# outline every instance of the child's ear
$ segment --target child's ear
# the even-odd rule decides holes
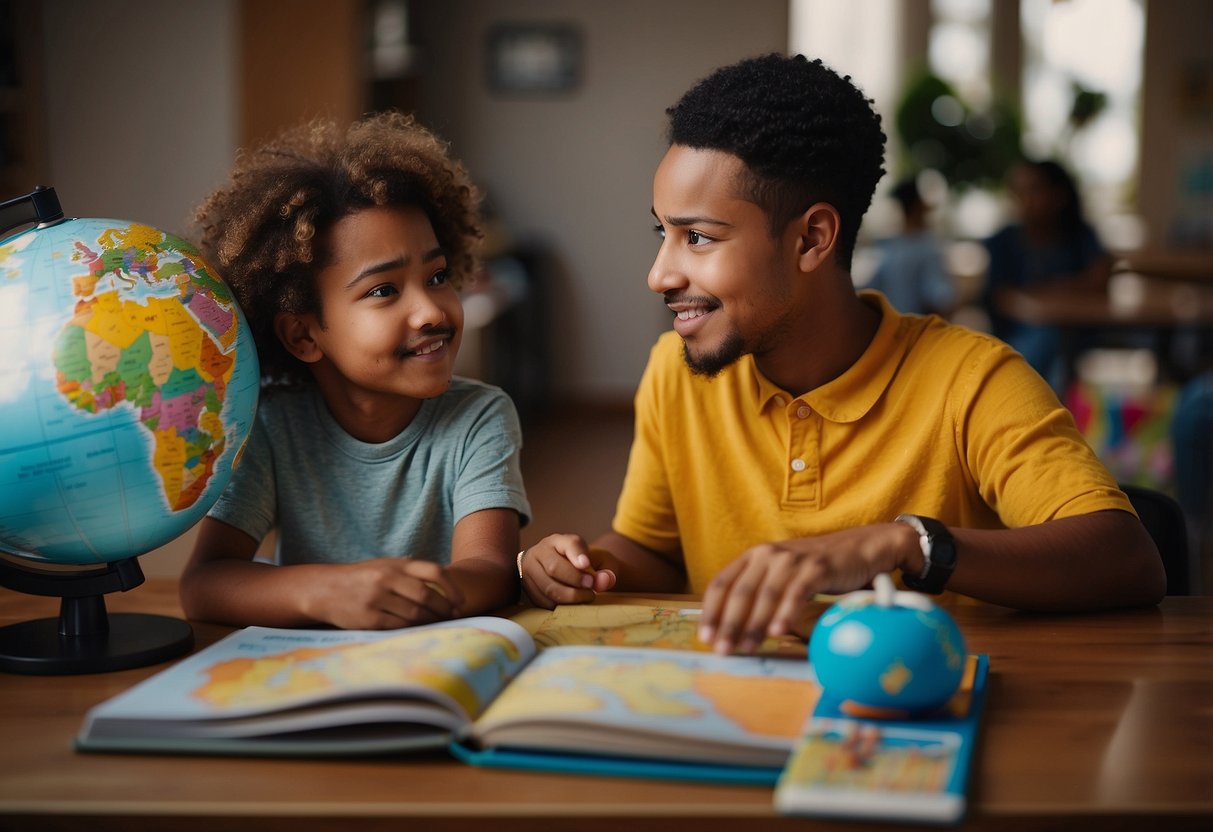
[[[312,336],[313,316],[283,312],[277,314],[274,321],[275,332],[279,340],[290,354],[304,363],[315,363],[323,357],[322,351]]]
[[[797,231],[797,247],[798,265],[803,272],[813,271],[832,258],[839,238],[840,226],[840,215],[835,207],[823,202],[814,204],[793,221]]]

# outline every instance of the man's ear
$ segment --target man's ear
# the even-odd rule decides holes
[[[812,205],[801,215],[793,221],[797,231],[797,251],[799,268],[805,272],[815,271],[832,258],[839,238],[840,228],[840,217],[836,208],[828,203],[820,202]]]
[[[312,327],[315,323],[313,316],[282,312],[275,316],[274,324],[275,332],[279,340],[290,354],[304,363],[315,363],[323,357],[323,353],[312,335]]]

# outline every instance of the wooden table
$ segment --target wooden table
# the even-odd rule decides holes
[[[87,709],[157,671],[155,667],[86,676],[0,676],[0,830],[292,830],[332,829],[383,830],[577,830],[621,832],[736,829],[863,830],[881,826],[781,818],[772,813],[770,789],[483,770],[456,763],[442,755],[333,761],[78,754],[69,745]],[[1174,597],[1155,608],[1072,616],[1023,614],[991,606],[963,606],[953,610],[973,652],[989,653],[991,672],[985,721],[970,786],[969,829],[1213,829],[1213,597]],[[155,580],[108,600],[109,610],[181,615],[172,581]],[[56,614],[54,602],[0,590],[0,624]],[[199,647],[226,633],[224,627],[197,625]]]
[[[1213,327],[1213,287],[1127,274],[1114,275],[1107,289],[1081,289],[1046,284],[1022,289],[1001,289],[996,300],[1001,311],[1007,316],[1026,323],[1078,327],[1118,328],[1176,328],[1192,326]]]
[[[1177,363],[1172,354],[1172,343],[1177,332],[1185,329],[1197,337],[1196,352],[1207,357],[1213,347],[1213,284],[1145,276],[1135,273],[1120,273],[1113,276],[1106,289],[1064,287],[1048,284],[1020,289],[1001,289],[994,300],[1005,316],[1024,323],[1057,327],[1062,338],[1059,348],[1063,361],[1064,383],[1075,376],[1078,357],[1093,333],[1101,333],[1100,339],[1116,343],[1123,331],[1134,331],[1148,335],[1151,347],[1159,360],[1165,378],[1185,379],[1203,359],[1189,357]]]
[[[1171,280],[1197,282],[1213,284],[1213,251],[1206,249],[1140,249],[1142,250],[1114,252],[1117,262],[1116,268],[1134,272],[1147,276]]]

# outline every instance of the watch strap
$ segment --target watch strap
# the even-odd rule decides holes
[[[907,588],[929,594],[938,594],[942,592],[953,572],[957,559],[955,542],[948,528],[941,522],[933,518],[910,514],[900,514],[894,520],[911,526],[918,532],[924,559],[924,567],[921,573],[917,575],[903,574],[902,579]]]

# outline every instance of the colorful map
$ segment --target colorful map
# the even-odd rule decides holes
[[[710,738],[711,743],[740,748],[768,748],[785,754],[799,735],[820,693],[807,662],[800,660],[716,655],[673,650],[584,647],[547,647],[495,701],[474,728],[477,738],[485,744],[561,747],[557,734],[579,725],[596,725],[599,740],[608,740],[613,732],[629,735],[629,744],[642,734],[662,739],[676,756],[688,747],[686,740]],[[601,742],[579,750],[593,752],[605,750]],[[565,746],[576,751],[579,740]]]
[[[0,240],[0,531],[0,548],[37,560],[63,564],[91,564],[140,556],[183,534],[200,520],[228,483],[253,424],[260,390],[260,372],[253,336],[226,284],[187,241],[145,225],[110,218],[65,219]]]
[[[698,640],[697,631],[701,610],[693,608],[643,604],[595,604],[585,605],[561,605],[552,610],[533,631],[534,640],[541,648],[560,645],[588,645],[626,647],[645,647],[710,652],[712,647]],[[805,656],[805,647],[802,641],[791,637],[787,640],[766,639],[756,652],[765,655]]]
[[[220,415],[235,362],[232,354],[238,330],[238,318],[228,289],[211,275],[190,244],[148,226],[133,224],[106,230],[97,237],[95,248],[77,240],[70,260],[81,268],[70,280],[77,300],[74,314],[57,339],[53,355],[58,390],[77,408],[91,414],[127,403],[139,411],[139,421],[154,439],[153,464],[161,479],[168,504],[175,512],[192,506],[208,485],[217,459],[225,449],[225,431]],[[129,291],[141,282],[151,288],[173,288],[173,293],[138,297]]]
[[[406,632],[377,642],[301,647],[270,655],[221,661],[206,668],[207,681],[192,691],[193,697],[214,709],[288,707],[294,703],[330,697],[344,689],[420,687],[439,692],[455,702],[469,719],[482,712],[490,696],[472,684],[479,671],[490,670],[490,684],[493,692],[507,681],[510,665],[521,657],[517,646],[504,636],[486,630],[460,627]]]
[[[446,707],[464,723],[480,714],[505,683],[527,663],[534,651],[524,630],[506,619],[482,617],[388,631],[296,630],[251,627],[239,630],[175,666],[172,671],[156,675],[101,706],[101,715],[128,717],[145,714],[172,720],[223,720],[288,710],[318,703],[389,698],[426,700]]]
[[[784,775],[784,780],[800,786],[814,785],[824,787],[911,792],[942,792],[948,786],[960,740],[958,734],[946,732],[916,732],[893,728],[881,731],[876,723],[851,722],[844,720],[816,720],[798,745]]]

